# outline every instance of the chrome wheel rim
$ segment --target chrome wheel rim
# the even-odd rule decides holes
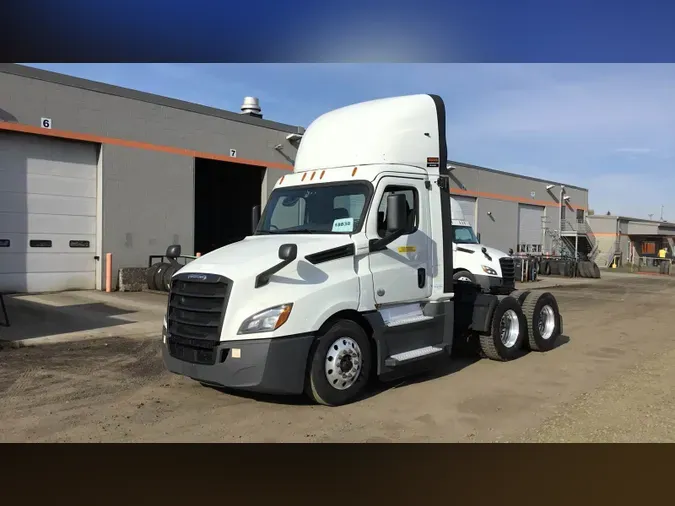
[[[325,361],[325,376],[331,386],[338,390],[345,390],[352,386],[358,378],[362,368],[362,356],[360,348],[354,339],[343,337],[334,341],[328,350]]]
[[[517,313],[513,310],[509,308],[502,316],[500,320],[500,337],[503,345],[508,348],[512,348],[516,343],[518,339],[520,331],[520,326]]]
[[[546,304],[542,309],[539,315],[538,324],[538,329],[540,334],[542,338],[546,340],[551,338],[554,332],[555,328],[555,313],[552,307]]]

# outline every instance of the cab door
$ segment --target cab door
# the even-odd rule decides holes
[[[423,178],[392,177],[384,176],[377,185],[373,202],[366,225],[366,234],[369,241],[384,237],[386,229],[387,197],[395,192],[405,195],[409,214],[408,226],[405,233],[387,246],[384,250],[369,253],[369,265],[372,278],[375,303],[381,305],[415,301],[427,298],[432,294],[431,262],[432,254],[431,228],[428,199],[428,191]]]

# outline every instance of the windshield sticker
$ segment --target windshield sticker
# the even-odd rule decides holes
[[[354,218],[344,218],[342,219],[337,219],[333,221],[332,232],[347,232],[351,233],[353,230],[354,222]]]

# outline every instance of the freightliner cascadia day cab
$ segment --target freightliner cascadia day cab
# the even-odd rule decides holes
[[[476,338],[485,357],[503,361],[517,357],[523,348],[542,351],[552,349],[563,327],[555,296],[545,292],[515,292],[508,296],[485,293],[471,284],[453,281],[453,234],[447,163],[445,103],[436,95],[415,95],[371,101],[346,107],[322,115],[308,127],[298,151],[294,171],[279,179],[261,215],[254,213],[254,235],[204,255],[182,268],[173,276],[163,331],[163,360],[170,371],[194,379],[204,385],[279,394],[306,394],[317,403],[334,406],[354,401],[371,378],[407,373],[420,367],[433,367],[443,355],[449,357],[455,340]]]
[[[455,199],[451,197],[451,207],[453,238],[453,264],[454,270],[453,279],[460,282],[467,282],[479,285],[484,292],[499,294],[508,294],[515,290],[515,269],[513,260],[507,253],[480,244],[471,225],[466,219],[462,208]]]

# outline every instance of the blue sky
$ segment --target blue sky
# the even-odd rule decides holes
[[[265,118],[306,127],[314,117],[334,108],[369,99],[412,93],[437,93],[445,99],[448,113],[448,141],[449,157],[456,160],[537,177],[548,178],[590,189],[590,206],[597,213],[607,212],[647,218],[650,213],[657,219],[664,204],[664,219],[675,220],[675,204],[670,197],[675,190],[675,65],[668,64],[36,64],[32,66],[230,110],[237,111],[245,95],[259,96]]]

